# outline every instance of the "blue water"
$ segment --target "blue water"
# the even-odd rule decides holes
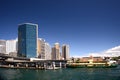
[[[57,70],[37,70],[21,69],[8,69],[0,68],[0,80],[120,80],[120,66],[116,67],[118,68],[79,68],[71,69],[69,68]]]

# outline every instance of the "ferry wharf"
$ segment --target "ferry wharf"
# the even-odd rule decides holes
[[[45,69],[55,69],[66,68],[66,66],[67,60],[47,60],[35,58],[24,58],[18,57],[4,56],[0,56],[0,68],[19,68],[34,69],[42,69],[40,70]]]

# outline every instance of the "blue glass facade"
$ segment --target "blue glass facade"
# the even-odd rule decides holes
[[[18,57],[26,57],[30,58],[31,57],[35,57],[37,52],[37,34],[38,36],[37,31],[37,27],[39,27],[35,24],[31,24],[25,23],[27,24],[23,24],[19,25],[18,30]]]

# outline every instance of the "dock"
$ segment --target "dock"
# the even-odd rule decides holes
[[[38,69],[43,70],[54,69],[54,70],[62,68],[66,68],[66,66],[67,60],[51,60],[37,59],[32,59],[32,60],[28,58],[13,57],[8,57],[10,56],[6,57],[8,56],[0,56],[0,68],[6,68],[21,69]]]

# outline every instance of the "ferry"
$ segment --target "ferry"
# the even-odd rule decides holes
[[[87,63],[67,63],[66,66],[68,68],[113,68],[118,66],[117,62],[115,61],[101,62],[102,63],[98,62],[100,63],[95,63],[91,61]]]

